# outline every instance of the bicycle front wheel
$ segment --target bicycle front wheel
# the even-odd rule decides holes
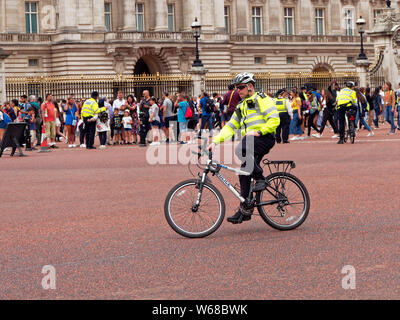
[[[266,178],[269,184],[269,185],[265,191],[257,193],[256,199],[259,204],[265,203],[265,202],[278,200],[278,204],[268,205],[263,205],[258,206],[258,211],[265,222],[272,227],[281,231],[292,230],[300,226],[307,218],[310,208],[310,200],[308,192],[305,186],[298,178],[291,174],[282,172],[278,172],[272,174]],[[271,210],[267,210],[267,206],[269,206]]]
[[[184,237],[193,238],[203,238],[213,233],[219,228],[223,221],[225,214],[225,203],[222,195],[212,184],[205,183],[200,196],[199,180],[187,180],[176,185],[169,193],[165,201],[164,210],[167,221],[173,230]],[[195,205],[199,196],[201,197],[201,202],[199,207],[195,209]]]

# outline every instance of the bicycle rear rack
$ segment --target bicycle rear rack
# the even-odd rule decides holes
[[[290,173],[292,169],[296,168],[296,165],[294,161],[271,161],[267,159],[266,159],[262,161],[264,165],[264,169],[267,165],[271,175],[272,174],[275,172],[279,172]]]

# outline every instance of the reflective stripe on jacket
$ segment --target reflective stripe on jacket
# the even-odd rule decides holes
[[[348,106],[355,105],[357,104],[356,93],[355,91],[349,88],[343,88],[337,95],[337,108],[344,105]]]
[[[86,100],[82,107],[81,114],[81,115],[83,118],[92,117],[96,114],[106,111],[106,107],[99,108],[98,104],[95,99],[91,98],[91,99]]]
[[[288,112],[287,101],[285,98],[279,98],[275,100],[275,106],[277,110],[279,113]]]
[[[255,131],[261,131],[263,135],[270,134],[275,134],[276,130],[280,123],[280,118],[274,102],[269,96],[265,97],[255,93],[250,97],[245,99],[240,102],[230,120],[221,131],[220,134],[213,139],[214,143],[218,144],[232,137],[236,130],[242,129],[241,133],[244,137],[248,132]]]

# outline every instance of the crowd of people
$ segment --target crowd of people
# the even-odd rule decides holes
[[[94,150],[94,137],[98,134],[101,150],[108,145],[139,145],[144,146],[148,144],[155,146],[165,143],[177,142],[183,144],[194,142],[197,138],[201,138],[205,129],[210,137],[228,123],[241,99],[235,87],[231,84],[224,95],[217,93],[209,94],[204,92],[199,96],[190,97],[185,92],[173,93],[164,92],[160,98],[153,97],[148,90],[143,90],[141,98],[119,91],[116,99],[112,101],[105,97],[101,99],[99,93],[95,91],[90,99],[76,100],[74,94],[69,95],[66,100],[56,101],[51,93],[46,94],[45,99],[23,95],[17,100],[5,101],[0,107],[0,141],[9,122],[28,122],[33,148],[41,145],[42,128],[44,127],[49,148],[58,148],[56,142],[65,142],[69,148],[81,147]],[[323,137],[328,121],[333,132],[332,138],[339,138],[339,113],[337,109],[337,96],[341,89],[335,80],[329,87],[320,91],[306,85],[300,88],[282,89],[273,94],[265,93],[274,99],[276,107],[280,114],[281,123],[275,136],[277,144]],[[400,84],[397,90],[393,89],[390,82],[386,82],[384,86],[375,88],[355,88],[357,110],[356,123],[358,131],[366,129],[369,137],[386,122],[390,124],[389,135],[394,134],[396,129],[400,130],[400,119],[394,120],[400,109]],[[96,106],[96,112],[87,111]]]

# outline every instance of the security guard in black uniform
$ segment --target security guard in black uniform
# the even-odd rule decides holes
[[[276,109],[279,113],[280,119],[280,124],[276,131],[276,142],[280,144],[283,140],[283,143],[289,143],[289,135],[291,118],[289,114],[289,102],[287,98],[287,89],[281,89],[276,93],[275,104]]]

